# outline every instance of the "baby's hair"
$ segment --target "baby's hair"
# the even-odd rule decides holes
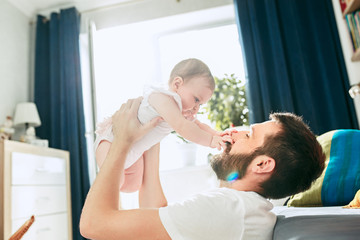
[[[215,85],[214,77],[213,77],[209,68],[205,63],[198,59],[192,58],[188,59],[183,60],[174,66],[173,70],[171,72],[170,77],[169,84],[178,76],[182,78],[184,82],[193,78],[194,77],[207,77],[208,79],[209,84],[209,88],[214,91]]]

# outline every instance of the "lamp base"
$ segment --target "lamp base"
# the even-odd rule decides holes
[[[27,143],[38,146],[43,147],[48,147],[48,140],[44,139],[27,139],[26,142]]]

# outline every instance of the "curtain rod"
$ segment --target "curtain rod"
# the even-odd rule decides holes
[[[55,7],[51,7],[46,9],[41,10],[34,14],[47,15],[48,15],[53,12],[58,12],[62,9],[64,9],[74,7],[80,12],[78,13],[89,13],[103,10],[116,8],[122,6],[130,5],[140,3],[138,2],[150,1],[148,0],[123,0],[120,2],[108,5],[100,6],[92,8],[81,10],[81,7],[77,6],[77,4],[67,4],[59,5]],[[178,2],[181,0],[175,0]],[[78,4],[81,5],[81,4],[82,3]]]
[[[125,6],[139,3],[140,2],[149,1],[147,0],[125,0],[118,3],[107,5],[97,7],[83,10],[79,10],[76,5],[72,4],[66,4],[55,7],[53,7],[46,9],[41,10],[35,13],[34,12],[33,20],[30,20],[29,24],[33,24],[36,23],[36,16],[38,15],[42,15],[46,17],[47,17],[53,12],[60,12],[60,10],[73,7],[77,8],[79,12],[79,13],[84,14],[91,13],[104,10],[113,9],[121,6]],[[180,0],[175,1],[180,2]]]
[[[139,2],[149,1],[147,0],[126,0],[121,2],[109,5],[102,6],[94,8],[81,11],[78,12],[83,13],[88,13],[95,12],[103,10],[111,9],[116,8],[122,6],[130,5],[135,4]],[[177,0],[175,1],[179,1],[181,0]]]

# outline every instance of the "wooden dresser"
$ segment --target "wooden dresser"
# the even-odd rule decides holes
[[[21,240],[38,240],[43,239],[50,240],[72,240],[71,203],[69,157],[69,152],[51,148],[46,148],[18,142],[5,140],[0,140],[0,200],[0,239],[8,239],[31,215],[35,215],[35,222]]]

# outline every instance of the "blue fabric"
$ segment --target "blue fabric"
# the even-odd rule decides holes
[[[90,186],[88,172],[86,139],[85,138],[85,126],[80,68],[79,36],[80,16],[75,8],[70,8],[61,11],[60,13],[52,13],[50,19],[51,20],[39,15],[37,19],[35,61],[35,91],[34,95],[36,103],[42,123],[41,127],[37,128],[37,135],[44,139],[48,139],[50,147],[66,150],[70,152],[71,195],[72,209],[72,217],[73,239],[83,239],[80,234],[78,226],[81,212],[83,204]]]
[[[270,113],[276,111],[287,111],[302,115],[313,131],[318,135],[334,129],[349,129],[358,127],[353,101],[348,94],[349,84],[333,10],[331,0],[234,0],[241,43],[244,50],[248,81],[247,92],[250,111],[249,115],[251,123],[266,121]]]
[[[321,197],[323,205],[324,206],[346,205],[354,198],[355,194],[360,188],[360,130],[339,130],[334,133],[331,141],[330,158],[325,174],[321,191]]]

